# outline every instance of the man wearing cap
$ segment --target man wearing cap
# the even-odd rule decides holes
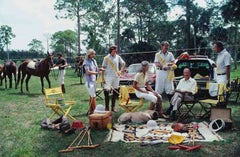
[[[103,70],[102,79],[104,84],[104,88],[105,104],[106,108],[105,108],[108,112],[109,108],[109,99],[110,99],[109,95],[112,90],[113,94],[111,98],[112,106],[111,111],[114,111],[115,113],[115,102],[118,97],[119,84],[119,80],[120,74],[124,72],[125,66],[125,62],[117,53],[117,46],[111,46],[109,49],[109,54],[103,58],[102,68],[105,69],[106,73],[106,79],[104,79],[104,72]],[[120,67],[121,65],[121,69],[120,71]]]
[[[223,83],[228,85],[229,87],[230,83],[230,70],[231,60],[231,56],[227,50],[225,49],[224,48],[223,43],[220,41],[215,41],[213,47],[214,50],[217,54],[216,67],[216,71],[217,75],[216,78],[217,83]]]
[[[172,53],[168,51],[169,45],[170,44],[166,41],[163,41],[161,44],[161,51],[156,53],[155,56],[154,62],[157,68],[156,73],[156,77],[155,90],[158,94],[162,94],[165,90],[166,95],[167,94],[169,101],[170,101],[173,94],[174,86],[173,84],[174,74],[172,67],[173,64],[175,59]]]
[[[62,91],[64,94],[66,91],[64,85],[65,68],[68,65],[66,59],[62,57],[62,54],[60,53],[57,54],[58,59],[57,62],[52,66],[54,67],[58,66],[59,68],[58,80],[61,85]]]

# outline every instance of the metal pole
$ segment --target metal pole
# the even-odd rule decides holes
[[[121,49],[120,46],[120,4],[119,6],[120,0],[117,0],[117,51],[119,54]]]

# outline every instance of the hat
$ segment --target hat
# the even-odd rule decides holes
[[[95,113],[106,113],[105,108],[102,104],[98,104],[95,109],[94,112]]]
[[[185,137],[181,135],[177,135],[173,134],[168,138],[168,142],[172,144],[178,144],[182,143],[185,138]]]
[[[157,122],[153,120],[149,120],[147,123],[147,128],[150,129],[157,129],[158,127],[157,123],[155,123]]]
[[[142,60],[141,65],[145,67],[146,66],[150,63],[147,61],[143,61]]]

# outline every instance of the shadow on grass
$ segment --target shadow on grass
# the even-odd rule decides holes
[[[20,93],[9,93],[9,95],[14,95],[23,96],[34,97],[32,98],[38,97],[44,94],[40,93],[22,93],[18,92]]]

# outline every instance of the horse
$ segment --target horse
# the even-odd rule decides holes
[[[44,77],[45,77],[48,83],[49,88],[51,88],[51,84],[50,82],[49,75],[50,71],[53,66],[53,58],[52,54],[47,53],[47,57],[39,62],[37,66],[34,63],[35,67],[36,68],[32,67],[30,69],[30,65],[35,61],[28,59],[24,61],[19,65],[18,72],[17,87],[21,78],[21,88],[20,86],[21,93],[23,93],[22,86],[24,80],[26,75],[27,75],[26,82],[26,91],[29,93],[28,83],[32,75],[35,76],[40,77],[41,84],[42,88],[42,92],[44,95],[44,80],[43,82]],[[22,74],[22,78],[21,76]]]
[[[14,77],[15,85],[15,89],[17,89],[16,82],[17,66],[15,62],[11,61],[6,61],[8,62],[5,62],[2,70],[3,74],[2,78],[1,79],[1,83],[2,85],[2,80],[5,79],[5,88],[7,88],[7,76],[9,79],[9,88],[12,88],[12,74]]]

